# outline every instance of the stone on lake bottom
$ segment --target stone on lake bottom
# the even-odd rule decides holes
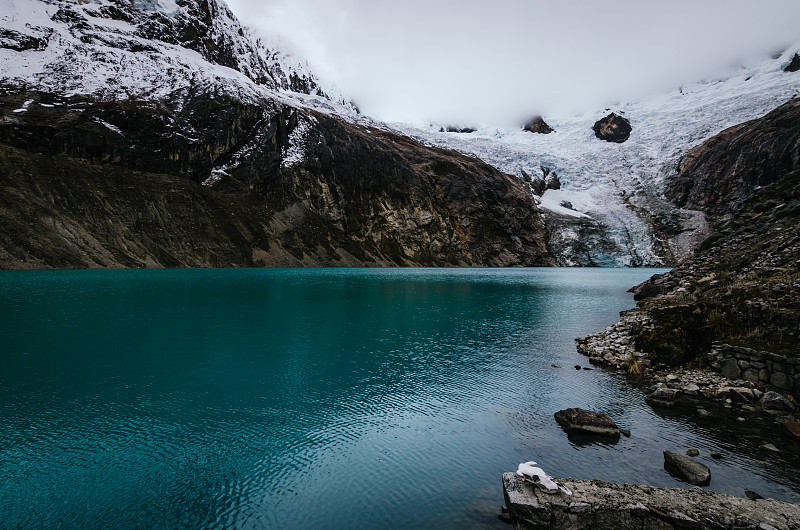
[[[784,431],[789,435],[789,437],[795,440],[800,441],[800,422],[787,422],[783,424]]]
[[[706,466],[686,456],[664,450],[664,467],[666,471],[677,478],[694,485],[700,486],[704,486],[710,483],[711,476],[710,469]]]
[[[699,456],[700,452],[698,449],[694,448],[690,448],[686,450],[686,455],[690,457],[694,457]]]

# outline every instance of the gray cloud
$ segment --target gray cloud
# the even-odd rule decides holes
[[[493,0],[402,0],[228,0],[229,5],[244,23],[266,37],[282,36],[293,51],[306,58],[319,76],[331,80],[355,99],[365,113],[389,121],[424,121],[499,124],[512,122],[534,113],[559,113],[585,110],[658,92],[722,73],[736,64],[760,60],[799,39],[800,2],[796,0],[677,0],[665,1],[637,0]]]

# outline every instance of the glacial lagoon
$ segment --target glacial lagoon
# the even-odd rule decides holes
[[[586,370],[588,360],[576,352],[574,338],[610,325],[634,303],[628,289],[659,269],[284,269],[41,271],[0,271],[0,526],[56,528],[506,528],[496,517],[503,502],[500,475],[531,459],[552,475],[689,487],[663,471],[662,450],[700,449],[698,460],[712,468],[712,489],[742,495],[745,488],[782,500],[800,503],[799,456],[762,450],[761,433],[742,425],[697,422],[687,413],[654,411],[642,401],[646,390],[602,369]],[[553,413],[568,406],[604,410],[633,436],[611,443],[568,437],[554,421]]]

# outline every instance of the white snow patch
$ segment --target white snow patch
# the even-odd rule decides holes
[[[229,176],[227,172],[221,169],[213,169],[210,174],[201,184],[201,185],[205,186],[210,187],[217,183],[225,177]]]
[[[571,192],[567,190],[546,190],[540,199],[540,206],[555,213],[572,217],[583,218],[588,218],[592,217],[578,210],[586,207],[587,201],[591,197],[584,191],[577,191]],[[567,202],[572,204],[572,209],[561,204]]]
[[[311,121],[313,118],[307,119],[300,117],[296,126],[289,135],[289,146],[284,150],[281,167],[286,168],[292,167],[302,162],[305,158],[306,140],[307,135],[312,125]]]
[[[13,110],[12,112],[15,113],[19,113],[26,112],[28,109],[30,105],[34,100],[28,100],[24,102],[22,107]]]
[[[102,125],[112,131],[122,136],[124,136],[123,132],[117,127],[105,121],[98,118],[94,118],[94,121]]]

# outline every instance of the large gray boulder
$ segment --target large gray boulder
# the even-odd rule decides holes
[[[781,415],[790,413],[794,411],[795,407],[794,403],[784,396],[774,391],[768,391],[761,397],[761,407],[766,413],[774,415]]]
[[[673,476],[691,484],[699,486],[704,486],[710,484],[711,474],[709,468],[687,456],[664,450],[664,468]]]
[[[681,395],[681,391],[677,389],[662,387],[657,389],[647,397],[645,399],[646,402],[652,406],[673,407],[679,403]]]
[[[568,432],[592,434],[598,435],[620,437],[620,432],[619,428],[606,412],[596,411],[591,411],[578,408],[571,408],[559,411],[554,414],[555,419],[564,430]]]

